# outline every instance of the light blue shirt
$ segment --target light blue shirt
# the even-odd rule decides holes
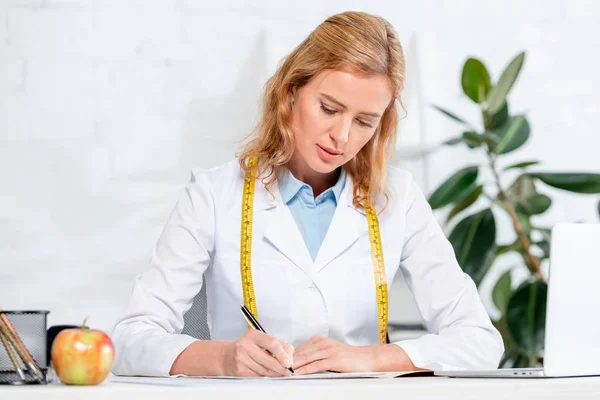
[[[302,235],[308,250],[314,262],[333,217],[337,205],[345,184],[346,178],[346,173],[342,167],[340,175],[336,184],[323,192],[315,198],[312,187],[296,178],[289,170],[284,170],[279,179],[279,188],[282,201],[287,205],[293,216],[297,226]]]

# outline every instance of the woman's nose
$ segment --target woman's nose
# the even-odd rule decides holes
[[[352,124],[352,118],[341,118],[336,125],[331,131],[330,136],[337,144],[345,144],[348,140],[350,131]]]

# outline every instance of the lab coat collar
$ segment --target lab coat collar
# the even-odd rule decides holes
[[[366,214],[365,210],[354,205],[353,201],[354,197],[354,187],[352,179],[349,174],[348,176],[347,174],[347,181],[345,189],[348,189],[343,191],[343,195],[346,199],[345,204],[346,202],[346,205],[354,210],[359,213],[366,216]]]
[[[266,240],[298,267],[314,280],[314,269],[312,259],[294,219],[291,213],[283,201],[280,192],[279,183],[276,178],[268,190],[263,183],[262,176],[255,181],[254,202],[254,219],[260,218],[265,220],[265,226],[262,238],[258,238],[256,229],[254,229],[255,238],[261,240]]]
[[[276,180],[268,193],[265,186],[257,181],[256,187],[261,189],[255,191],[255,206],[258,205],[257,211],[261,208],[264,212],[260,214],[262,218],[268,218],[266,227],[264,231],[264,240],[269,242],[286,257],[314,281],[315,281],[315,272],[312,259],[303,238],[289,209],[282,200]]]
[[[346,178],[346,183],[325,238],[318,253],[315,262],[316,272],[320,271],[357,241],[362,230],[366,229],[367,224],[364,210],[357,208],[353,203],[353,182],[349,174]]]
[[[285,204],[280,193],[279,180],[275,179],[269,191],[262,182],[261,179],[257,179],[255,186],[254,207],[254,211],[261,211],[278,206],[284,206]],[[343,180],[342,191],[340,194],[336,193],[336,199],[337,203],[336,210],[341,205],[349,207],[362,214],[366,215],[365,211],[357,207],[353,204],[353,182],[351,176],[344,171],[341,172],[346,176],[341,176],[336,185],[337,187]]]
[[[353,183],[351,177],[347,174],[345,184],[328,231],[314,262],[311,257],[301,234],[289,209],[285,205],[280,194],[277,179],[273,184],[269,192],[259,179],[256,183],[254,204],[255,214],[260,211],[267,211],[260,217],[269,219],[264,234],[264,239],[268,241],[316,283],[316,274],[341,254],[358,239],[362,230],[366,229],[367,223],[364,211],[353,205]]]
[[[287,168],[282,171],[278,181],[280,194],[284,203],[288,204],[303,188],[307,188],[311,194],[313,189],[307,184],[297,178]],[[340,167],[340,173],[336,182],[335,185],[327,189],[317,197],[317,199],[332,194],[336,205],[338,204],[345,185],[346,177],[347,173],[343,167]]]
[[[254,203],[253,206],[255,212],[262,211],[275,207],[282,204],[281,199],[279,192],[278,182],[276,179],[268,190],[262,182],[261,178],[256,180],[255,185]]]

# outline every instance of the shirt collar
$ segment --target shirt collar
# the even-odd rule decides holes
[[[304,187],[312,193],[312,188],[307,184],[299,180],[287,169],[284,168],[278,180],[279,189],[282,201],[286,204],[294,198],[298,193]],[[341,173],[335,185],[329,188],[319,195],[319,197],[326,195],[327,192],[332,192],[337,205],[338,202],[346,182],[346,171],[341,167]]]

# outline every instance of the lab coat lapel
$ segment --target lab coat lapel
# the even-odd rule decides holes
[[[315,263],[317,272],[324,268],[332,261],[339,256],[353,244],[359,238],[361,231],[367,228],[366,215],[363,210],[356,208],[353,203],[353,184],[350,175],[347,175],[347,180],[343,191],[341,195],[325,238],[318,253]]]
[[[255,193],[255,206],[259,207],[255,210],[255,219],[257,217],[266,219],[264,234],[264,239],[270,243],[300,269],[313,279],[314,275],[314,265],[303,238],[290,211],[283,202],[280,195],[277,181],[275,181],[269,193],[259,179],[257,179]],[[257,216],[256,211],[265,210]],[[268,205],[264,207],[261,205]]]

